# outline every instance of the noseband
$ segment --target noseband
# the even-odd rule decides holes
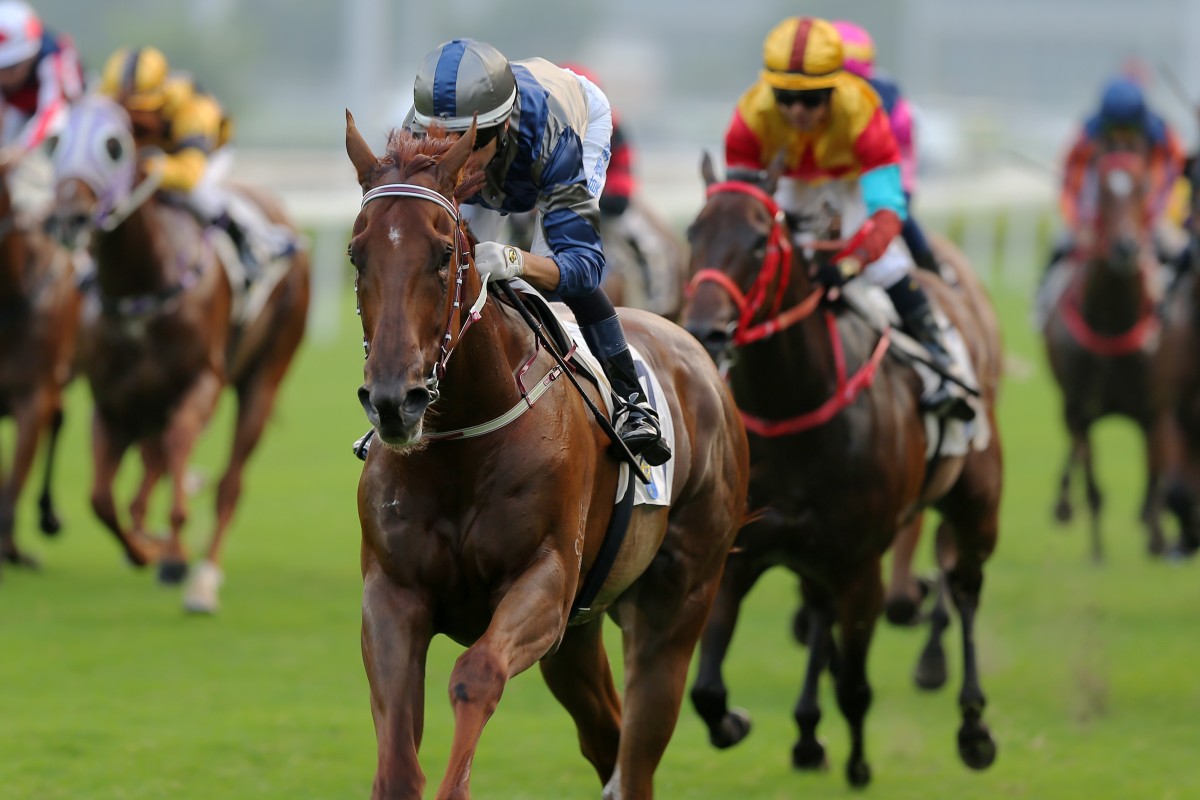
[[[455,338],[452,333],[455,317],[461,307],[464,277],[470,266],[470,250],[462,225],[458,205],[433,189],[417,185],[404,183],[382,184],[365,192],[360,207],[361,211],[370,201],[383,197],[406,197],[426,200],[435,203],[449,214],[455,227],[454,251],[453,256],[458,265],[452,304],[448,312],[440,347],[440,355],[426,381],[426,388],[430,395],[430,406],[438,399],[440,380],[444,377],[448,360],[455,346],[469,327],[480,319],[480,312],[486,300],[488,275],[481,275],[482,284],[480,294],[469,310],[468,316]],[[369,344],[364,337],[363,345],[365,354],[369,356]],[[357,279],[355,287],[357,299]],[[361,316],[361,304],[358,311]]]
[[[824,293],[823,287],[817,287],[798,304],[781,313],[780,309],[786,289],[790,282],[793,259],[793,248],[783,211],[769,194],[755,185],[738,181],[725,181],[708,186],[707,197],[722,192],[737,192],[749,195],[760,201],[772,216],[772,225],[768,237],[765,256],[757,277],[749,292],[744,294],[734,281],[725,273],[715,268],[702,269],[695,274],[687,287],[686,294],[690,297],[701,284],[707,282],[715,283],[727,292],[739,310],[739,317],[734,331],[733,342],[735,347],[752,343],[769,337],[811,315],[818,305]],[[769,303],[767,318],[757,325],[750,324]],[[771,286],[775,286],[773,301],[770,296]]]

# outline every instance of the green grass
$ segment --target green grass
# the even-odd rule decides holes
[[[281,406],[249,471],[246,493],[228,543],[223,609],[217,618],[185,618],[177,591],[158,587],[151,573],[131,571],[88,510],[87,393],[80,384],[72,389],[58,485],[67,526],[59,541],[40,540],[29,496],[18,520],[20,537],[46,564],[41,574],[6,571],[0,587],[0,798],[124,800],[159,798],[359,798],[369,793],[375,745],[359,648],[358,530],[354,496],[359,467],[348,446],[365,426],[354,393],[361,376],[361,352],[349,297],[342,305],[344,327],[334,342],[306,344],[282,392]],[[1108,492],[1106,516],[1107,565],[1090,564],[1083,521],[1058,530],[1049,516],[1057,472],[1065,451],[1053,388],[1026,320],[1025,293],[998,296],[1010,354],[1033,373],[1007,379],[1000,409],[1007,470],[1001,541],[987,572],[978,632],[987,715],[1001,749],[991,770],[972,774],[956,758],[957,627],[951,629],[951,684],[939,694],[918,693],[909,676],[922,640],[920,632],[879,627],[869,666],[876,699],[868,720],[868,755],[875,774],[871,795],[890,798],[1184,798],[1200,796],[1200,773],[1194,768],[1200,701],[1200,586],[1193,566],[1149,562],[1136,518],[1144,459],[1133,429],[1118,421],[1100,426],[1097,444],[1100,479]],[[798,774],[788,767],[804,654],[787,636],[796,585],[777,570],[752,593],[726,665],[732,700],[752,713],[756,726],[748,741],[728,752],[713,751],[690,705],[686,707],[655,784],[660,798],[819,798],[852,796],[842,777],[849,736],[826,686],[822,732],[834,768],[827,774]],[[483,738],[472,774],[478,798],[598,798],[598,781],[578,751],[572,725],[533,671],[513,680]],[[423,763],[432,788],[444,769],[451,729],[445,687],[458,646],[439,638],[430,656]],[[229,404],[225,404],[196,459],[211,481],[195,499],[189,544],[199,551],[211,521],[212,485],[228,451]]]

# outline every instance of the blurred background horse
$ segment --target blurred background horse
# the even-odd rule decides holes
[[[1074,469],[1082,468],[1091,527],[1091,555],[1096,562],[1104,559],[1100,517],[1103,497],[1096,480],[1090,430],[1095,422],[1109,415],[1126,416],[1139,426],[1145,443],[1147,476],[1140,517],[1147,531],[1147,550],[1155,556],[1164,552],[1165,543],[1160,520],[1159,482],[1166,456],[1151,379],[1152,366],[1159,340],[1159,323],[1155,305],[1161,297],[1161,273],[1146,212],[1148,181],[1147,160],[1142,152],[1114,151],[1100,156],[1096,165],[1097,207],[1091,226],[1081,233],[1078,247],[1047,274],[1048,310],[1042,328],[1047,357],[1062,398],[1062,412],[1071,443],[1061,475],[1055,515],[1060,522],[1068,522],[1074,514],[1070,491]]]
[[[42,488],[39,498],[40,530],[51,536],[61,529],[51,493],[52,471],[58,436],[63,420],[63,390],[74,373],[73,362],[79,325],[80,297],[69,253],[44,234],[40,221],[20,215],[14,207],[9,181],[10,164],[0,166],[0,418],[11,416],[15,423],[15,443],[9,468],[0,465],[0,558],[11,563],[35,567],[35,559],[19,548],[16,538],[16,507],[40,443],[46,442]]]
[[[158,563],[160,581],[179,582],[189,569],[182,535],[189,513],[185,481],[191,452],[226,386],[237,392],[237,412],[230,461],[217,487],[215,528],[205,555],[185,592],[185,607],[194,611],[214,612],[221,580],[220,549],[241,493],[243,470],[263,431],[279,388],[303,335],[309,296],[309,259],[303,250],[283,258],[249,289],[229,276],[230,247],[223,252],[193,213],[168,195],[155,194],[153,178],[140,177],[128,117],[118,105],[100,96],[89,96],[74,106],[55,154],[56,188],[52,224],[65,244],[88,247],[96,265],[89,313],[85,316],[81,362],[94,398],[92,507],[136,566]],[[112,484],[127,448],[139,446],[144,472],[125,525],[118,517]],[[171,481],[170,536],[164,541],[146,532],[146,513],[151,494],[164,475]],[[279,205],[261,192],[248,193],[276,224],[290,224]]]

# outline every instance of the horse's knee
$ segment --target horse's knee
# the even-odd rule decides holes
[[[498,703],[507,678],[507,671],[496,654],[486,649],[474,647],[464,652],[459,658],[451,674],[449,690],[451,705],[456,706],[462,703],[482,706],[486,714],[491,714]]]

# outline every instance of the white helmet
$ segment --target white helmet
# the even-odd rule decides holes
[[[43,31],[41,22],[35,11],[23,0],[0,0],[0,68],[8,68],[34,57],[41,48]]]

